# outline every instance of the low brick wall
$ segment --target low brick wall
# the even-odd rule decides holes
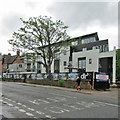
[[[26,83],[34,84],[43,85],[57,86],[61,86],[60,85],[58,80],[49,80],[45,79],[47,80],[32,79],[26,79]],[[63,87],[72,88],[76,88],[77,86],[77,85],[76,81],[72,81],[68,80],[67,82],[66,79],[63,83]],[[89,82],[81,82],[81,88],[84,89],[91,89],[91,86]],[[24,80],[22,79],[4,79],[4,81],[11,82],[24,82]]]

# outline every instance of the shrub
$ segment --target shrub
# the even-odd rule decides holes
[[[64,80],[59,80],[58,83],[59,86],[62,87],[64,86]]]

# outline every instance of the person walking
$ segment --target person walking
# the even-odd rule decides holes
[[[81,90],[80,84],[81,82],[80,76],[79,76],[76,81],[77,83],[77,91],[78,89]]]
[[[23,82],[26,83],[26,77],[27,79],[26,75],[24,75],[24,79]]]

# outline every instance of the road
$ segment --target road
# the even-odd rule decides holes
[[[17,83],[13,83],[3,82],[2,85],[2,92],[3,96],[1,98],[0,96],[0,100],[2,103],[2,114],[4,117],[11,118],[48,118],[52,119],[61,118],[118,118],[118,98],[116,97],[117,98],[112,99],[108,97],[102,97],[97,94],[98,95],[90,95],[76,92],[72,92],[68,91],[55,89],[51,87],[31,86],[21,85]]]

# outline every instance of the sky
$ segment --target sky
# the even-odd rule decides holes
[[[61,20],[65,23],[64,24],[69,26],[67,33],[72,37],[76,37],[92,33],[97,32],[100,40],[103,40],[108,39],[109,41],[109,49],[112,51],[115,45],[117,49],[118,47],[118,1],[116,0],[87,0],[37,0],[2,0],[0,6],[0,53],[5,54],[12,53],[13,55],[17,53],[11,51],[11,46],[8,42],[8,40],[12,38],[13,31],[14,32],[15,32],[23,25],[21,21],[20,22],[20,18],[24,18],[22,19],[27,20],[31,17],[37,17],[41,15],[50,17],[50,16],[55,20]]]

